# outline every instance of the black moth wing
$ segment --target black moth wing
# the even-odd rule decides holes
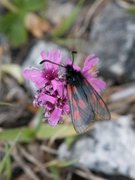
[[[84,84],[83,82],[82,87],[85,93],[89,93],[88,98],[89,104],[93,110],[95,114],[95,119],[96,121],[101,120],[109,120],[111,119],[111,115],[109,110],[107,106],[102,98],[96,91],[89,82],[85,79],[84,80]]]
[[[111,118],[110,113],[105,103],[98,93],[95,90],[89,83],[85,78],[81,79],[82,78],[76,80],[79,82],[75,85],[68,84],[67,88],[69,100],[70,107],[71,113],[71,118],[76,132],[80,134],[85,132],[88,131],[92,124],[93,123],[96,121],[103,120],[108,120]]]

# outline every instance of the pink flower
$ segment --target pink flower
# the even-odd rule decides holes
[[[44,110],[44,116],[47,120],[49,124],[53,126],[57,125],[57,123],[62,121],[62,115],[67,114],[71,113],[70,112],[67,95],[67,90],[65,86],[66,82],[62,77],[66,74],[60,74],[59,66],[56,65],[48,62],[45,62],[42,69],[30,68],[24,70],[23,74],[25,78],[25,79],[33,81],[38,89],[33,103],[35,107],[36,106],[42,107]],[[99,92],[104,89],[106,85],[104,81],[100,79],[97,78],[97,67],[99,59],[94,55],[93,54],[88,56],[85,60],[84,65],[82,69],[78,66],[74,64],[73,66],[77,71],[81,71],[83,75],[93,87],[97,92]],[[43,52],[42,50],[41,55],[43,60],[47,59],[58,64],[60,64],[62,59],[60,51],[55,51],[47,53]],[[72,60],[68,59],[66,64],[71,64]]]
[[[53,126],[54,126],[61,120],[61,116],[64,114],[69,114],[69,108],[67,96],[67,92],[65,87],[65,83],[64,81],[59,74],[59,67],[56,65],[47,62],[43,64],[44,68],[40,70],[40,69],[33,68],[25,69],[23,73],[25,79],[33,81],[38,89],[36,94],[35,96],[34,103],[33,101],[34,106],[38,106],[43,108],[44,110],[44,115],[45,119],[47,119],[49,124]],[[61,53],[58,51],[57,51],[46,53],[44,52],[45,51],[41,52],[42,59],[49,59],[59,64],[61,61]]]

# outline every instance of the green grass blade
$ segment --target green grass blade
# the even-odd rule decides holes
[[[14,106],[14,104],[6,102],[0,101],[0,106]]]
[[[67,32],[72,25],[80,11],[82,6],[84,2],[84,0],[80,0],[78,4],[76,6],[71,14],[71,15],[68,16],[67,19],[65,19],[63,23],[57,28],[56,29],[53,34],[54,38],[61,37]]]
[[[11,180],[11,173],[12,175],[11,168],[11,159],[9,155],[6,160],[5,167],[6,165],[6,178],[7,180]],[[8,153],[8,146],[6,146],[6,153]]]
[[[21,132],[17,132],[19,133],[15,136],[14,141],[11,147],[8,148],[6,144],[5,151],[5,155],[1,162],[0,163],[0,176],[4,168],[7,161],[9,161],[10,155],[16,143],[18,142],[21,135]]]
[[[56,166],[53,166],[49,168],[49,169],[53,175],[54,180],[61,180],[61,179],[60,175],[59,170]]]
[[[38,132],[42,124],[43,114],[43,110],[41,109],[39,109],[34,119],[34,122],[33,122],[35,130],[34,129],[36,135],[37,131]]]

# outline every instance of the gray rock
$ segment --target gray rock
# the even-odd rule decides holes
[[[96,124],[92,131],[86,136],[83,136],[77,140],[73,146],[70,150],[67,148],[66,144],[62,144],[59,149],[59,158],[62,159],[78,159],[78,164],[77,162],[76,166],[88,168],[97,172],[101,172],[107,175],[119,175],[132,178],[135,179],[135,131],[132,125],[132,116],[128,115],[129,116],[124,116],[120,117],[117,121],[103,122]]]
[[[57,49],[61,51],[62,55],[63,61],[68,57],[69,57],[68,52],[67,50],[62,47],[61,47],[56,44],[51,42],[39,41],[33,46],[33,47],[23,64],[22,66],[22,70],[26,69],[24,68],[36,67],[34,68],[38,67],[41,68],[41,65],[39,64],[42,59],[40,55],[41,51],[43,51],[43,50],[47,52],[49,51],[56,50],[57,50]],[[35,85],[30,81],[26,81],[26,84],[28,88],[34,92],[36,89]]]
[[[107,72],[106,71],[111,73],[115,75],[117,79],[122,78],[126,78],[126,80],[135,80],[135,59],[134,61],[135,53],[135,17],[127,12],[123,9],[113,2],[108,2],[106,6],[100,13],[95,20],[93,25],[92,28],[89,39],[90,41],[90,46],[89,48],[91,52],[93,52],[98,55],[101,59],[101,69],[106,72],[103,75],[108,76]]]
[[[45,13],[45,17],[47,17],[52,23],[57,24],[61,23],[64,19],[68,17],[71,13],[73,11],[74,5],[72,2],[73,1],[57,0],[49,0],[48,3],[47,9],[46,9]]]

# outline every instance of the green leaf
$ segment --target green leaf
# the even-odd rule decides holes
[[[22,72],[20,66],[16,64],[3,64],[2,66],[1,64],[1,69],[2,73],[6,73],[12,76],[13,77],[21,84],[25,81],[23,81]]]
[[[12,25],[12,23],[14,20],[16,18],[14,13],[9,13],[3,16],[0,16],[0,31],[7,33],[9,30],[10,32],[10,25]]]
[[[67,125],[61,124],[63,125],[58,125],[55,127],[50,127],[47,123],[46,125],[42,125],[39,131],[38,130],[37,136],[39,139],[46,138],[52,138],[61,139],[63,138],[72,136],[76,135],[76,133],[72,125],[72,124]]]
[[[55,30],[53,34],[54,38],[61,37],[67,32],[72,25],[80,11],[82,6],[84,2],[84,0],[80,0],[79,2],[74,9],[70,16],[67,17],[67,19],[65,19],[63,23]]]
[[[24,22],[26,14],[32,11],[38,11],[45,7],[45,0],[14,0],[11,2],[8,0],[3,0],[2,3],[5,7],[9,9],[9,11],[7,14],[0,17],[0,31],[6,34],[12,46],[17,47],[26,43],[28,39],[28,33]]]
[[[21,133],[20,137],[18,141],[21,142],[28,142],[34,139],[35,135],[34,130],[32,128],[24,127],[23,128],[19,128],[4,130],[0,132],[0,141],[14,141],[16,139],[16,135],[21,132]]]
[[[13,13],[8,13],[7,15],[3,16],[0,17],[0,31],[1,31],[7,35],[10,41],[13,46],[18,47],[20,45],[24,44],[27,40],[27,33],[23,20],[24,22],[24,14],[22,13],[23,14]]]
[[[7,34],[10,40],[12,45],[15,47],[17,47],[24,44],[25,43],[26,43],[28,37],[27,36],[27,31],[23,22],[23,17],[21,16],[19,17],[15,19],[14,18],[11,26],[10,29]]]
[[[21,10],[29,12],[30,11],[35,11],[43,9],[46,5],[45,0],[13,0],[14,4]]]
[[[77,135],[71,124],[69,125],[58,125],[55,127],[50,127],[50,126],[46,124],[42,124],[42,126],[38,129],[38,133],[37,130],[35,128],[27,127],[19,128],[4,130],[0,132],[0,141],[7,141],[11,140],[11,141],[15,140],[16,136],[20,131],[21,133],[19,140],[21,142],[27,142],[31,141],[36,138],[39,139],[45,139],[54,138],[59,139],[63,138]]]

